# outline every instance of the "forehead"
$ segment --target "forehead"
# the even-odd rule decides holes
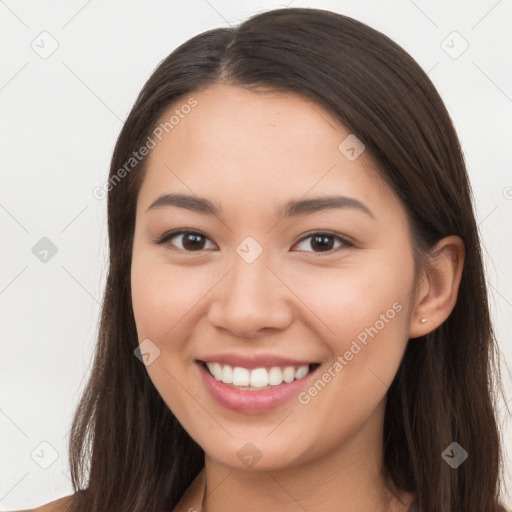
[[[352,135],[324,109],[311,101],[292,93],[252,91],[239,87],[216,84],[201,92],[193,93],[176,101],[162,116],[160,126],[167,127],[148,156],[144,181],[140,190],[138,204],[145,211],[158,195],[168,192],[179,192],[209,197],[224,207],[224,203],[262,213],[267,202],[274,213],[277,205],[292,199],[312,195],[340,194],[355,197],[364,203],[397,203],[397,197],[374,169],[371,161],[364,152],[352,162],[340,149],[340,144]],[[196,102],[194,108],[184,108],[192,99]]]
[[[270,93],[262,91],[252,91],[239,87],[216,84],[202,92],[192,95],[198,104],[173,127],[165,141],[169,149],[176,149],[181,146],[180,156],[206,156],[211,159],[223,159],[228,161],[232,156],[251,168],[260,161],[279,163],[285,161],[293,162],[307,159],[307,164],[318,159],[318,153],[330,150],[336,152],[340,136],[346,131],[317,106],[310,101],[290,93]],[[181,110],[188,98],[183,98],[170,107],[162,117],[164,121],[174,112]],[[166,150],[160,143],[151,156],[157,157]],[[186,142],[186,149],[182,146]]]

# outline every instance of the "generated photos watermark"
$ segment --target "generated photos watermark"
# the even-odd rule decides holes
[[[124,165],[117,170],[103,185],[95,187],[92,191],[93,197],[98,200],[104,199],[112,188],[116,185],[137,166],[162,139],[164,135],[169,133],[197,106],[198,102],[195,98],[191,97],[187,102],[176,108],[171,116],[165,121],[159,124],[147,138],[145,142],[138,150],[133,152]]]
[[[315,383],[306,390],[298,394],[297,398],[300,404],[306,405],[325,388],[325,386],[333,380],[354,358],[358,354],[367,346],[369,341],[379,334],[385,327],[403,308],[402,304],[395,302],[386,312],[381,314],[374,324],[362,330],[352,342],[349,348],[341,355],[337,355],[333,364],[328,368],[322,374],[315,382]]]

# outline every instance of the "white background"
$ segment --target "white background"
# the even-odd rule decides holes
[[[0,419],[1,442],[0,507],[4,510],[33,507],[72,493],[67,457],[67,438],[71,417],[89,372],[97,331],[107,258],[106,201],[93,198],[92,190],[107,179],[110,159],[118,133],[141,87],[161,60],[181,43],[204,30],[239,23],[255,12],[286,6],[272,1],[191,0],[186,2],[154,1],[32,1],[0,0],[1,43],[3,47],[0,64],[1,152],[0,222],[2,230],[0,290],[2,356],[0,360],[1,390]],[[429,75],[441,94],[453,118],[462,143],[475,196],[477,215],[482,237],[496,331],[503,352],[502,363],[509,406],[512,398],[510,375],[512,290],[510,220],[512,209],[511,143],[512,107],[512,0],[444,1],[401,0],[387,3],[378,0],[295,2],[290,7],[318,7],[349,15],[388,35],[412,55]],[[441,43],[455,30],[470,44],[456,60],[446,53]],[[50,238],[58,252],[44,264],[32,253],[32,248],[43,237]],[[510,462],[512,429],[500,406],[500,424],[505,425],[507,478],[505,484],[511,494]],[[59,46],[49,58],[43,59],[31,46],[50,48],[52,37]],[[40,467],[32,458],[49,461],[54,449],[58,458],[47,470]],[[463,42],[450,36],[456,50]],[[504,495],[505,503],[512,505],[511,496]]]

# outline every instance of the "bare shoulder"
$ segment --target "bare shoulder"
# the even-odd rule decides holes
[[[67,512],[69,506],[71,502],[74,495],[71,495],[58,499],[36,508],[32,509],[19,510],[13,512]]]

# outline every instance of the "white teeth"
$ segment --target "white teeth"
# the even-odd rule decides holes
[[[284,369],[283,376],[283,380],[287,383],[288,383],[292,382],[295,378],[295,369],[292,367],[287,367]]]
[[[223,370],[222,371],[222,366],[218,363],[210,363],[209,368],[216,380],[222,380]]]
[[[249,386],[250,374],[249,370],[241,367],[234,367],[232,374],[232,381],[233,385],[238,386]]]
[[[295,375],[294,374],[295,379],[299,379],[303,377],[308,373],[309,369],[309,367],[307,366],[301,366],[296,370]]]
[[[270,385],[278,385],[282,383],[283,379],[282,370],[278,367],[272,367],[268,375],[268,381]]]
[[[225,365],[222,370],[222,376],[221,381],[227,384],[233,382],[233,370],[231,366]]]
[[[223,365],[216,362],[212,363],[206,363],[208,368],[215,379],[224,383],[242,387],[263,388],[270,386],[276,386],[284,383],[289,383],[296,379],[300,379],[306,376],[309,372],[309,365],[304,365],[296,367],[290,366],[282,368],[280,367],[271,367],[270,371],[265,368],[258,368],[250,370],[242,367],[232,367],[228,365]]]
[[[258,387],[258,388],[267,386],[269,383],[269,374],[265,368],[259,368],[257,369],[253,369],[250,374],[250,385],[253,387]]]

